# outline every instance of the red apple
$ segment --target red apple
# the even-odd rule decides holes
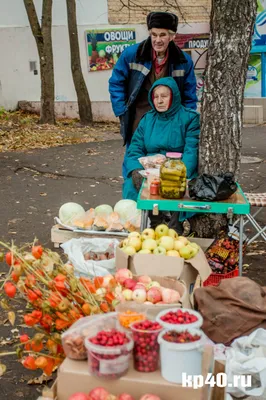
[[[153,303],[153,304],[157,303],[162,300],[162,295],[160,289],[156,287],[152,287],[152,288],[148,290],[147,295],[147,300]]]
[[[123,286],[127,289],[134,290],[137,284],[137,282],[133,279],[129,278],[127,279],[123,282]]]

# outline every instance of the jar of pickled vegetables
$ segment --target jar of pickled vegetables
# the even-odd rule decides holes
[[[186,168],[185,164],[181,161],[182,153],[167,153],[166,155],[167,159],[162,165],[160,169],[160,193],[161,197],[165,198],[174,199],[179,199],[185,196],[186,188]]]

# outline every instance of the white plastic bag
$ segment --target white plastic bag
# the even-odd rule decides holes
[[[248,336],[238,338],[232,343],[231,347],[227,350],[226,371],[228,383],[228,387],[227,391],[235,397],[240,397],[244,395],[257,396],[261,396],[266,388],[266,329],[259,328]],[[238,379],[238,387],[234,387],[234,375],[250,375],[259,381],[260,387],[246,388],[241,386],[241,381]]]
[[[99,238],[81,238],[77,239],[72,239],[60,245],[67,255],[70,261],[73,265],[75,274],[83,276],[103,276],[115,273],[115,258],[100,261],[86,260],[84,258],[84,254],[92,251],[96,253],[103,253],[107,252],[115,254],[115,248],[119,245],[119,241],[115,239]]]

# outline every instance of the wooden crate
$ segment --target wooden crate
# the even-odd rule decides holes
[[[88,238],[104,238],[122,240],[127,237],[128,233],[112,232],[98,232],[96,231],[92,233],[82,232],[78,232],[66,229],[66,228],[58,224],[57,224],[52,227],[51,232],[51,240],[54,245],[55,248],[59,248],[61,244],[73,238],[79,238],[83,237]]]

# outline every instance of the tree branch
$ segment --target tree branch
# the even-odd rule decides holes
[[[37,15],[35,6],[33,0],[24,0],[24,3],[31,29],[36,41],[37,45],[37,47],[41,44],[43,44],[43,39],[41,27],[39,23]]]

